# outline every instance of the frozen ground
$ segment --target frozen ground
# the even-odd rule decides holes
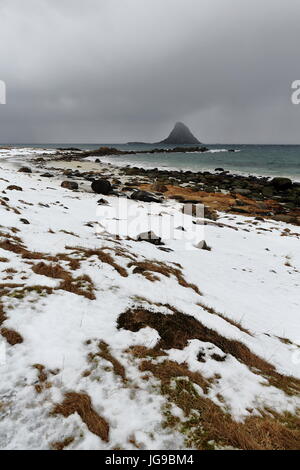
[[[193,382],[193,393],[208,400],[238,423],[253,417],[288,413],[295,417],[300,406],[298,382],[289,377],[286,387],[278,376],[290,376],[300,380],[300,308],[300,232],[299,228],[271,221],[262,222],[240,216],[220,215],[217,225],[210,221],[208,225],[192,224],[189,215],[182,219],[185,231],[177,230],[177,239],[164,239],[163,247],[136,241],[131,231],[129,239],[118,240],[113,237],[122,218],[118,209],[119,200],[115,197],[105,197],[110,206],[98,206],[99,195],[83,192],[74,192],[61,188],[59,180],[39,178],[37,174],[22,174],[3,166],[0,171],[0,295],[1,362],[0,371],[0,449],[47,449],[59,446],[71,449],[174,449],[199,446],[190,434],[190,417],[180,399],[172,399],[170,390],[181,380]],[[128,211],[139,211],[137,233],[151,228],[158,232],[159,222],[180,213],[181,205],[170,201],[157,206],[153,215],[147,203],[128,201]],[[186,373],[173,373],[167,394],[162,387],[166,376],[155,373],[157,367],[179,364]],[[176,314],[188,324],[191,317],[201,324],[202,331],[190,327],[181,342],[180,327],[171,323]],[[211,251],[193,247],[195,241],[188,239],[192,232],[199,241],[205,239]],[[239,447],[234,441],[212,438],[212,445]],[[248,360],[235,346],[237,341],[254,355]],[[166,330],[161,324],[166,316],[171,319]],[[261,358],[270,370],[257,363],[255,358]],[[201,413],[197,407],[195,412],[201,428]],[[119,319],[121,314],[127,314],[125,324],[121,324]],[[12,184],[23,189],[7,189]],[[157,315],[157,327],[152,315]],[[201,380],[208,384],[201,388]],[[149,361],[156,367],[152,371]]]

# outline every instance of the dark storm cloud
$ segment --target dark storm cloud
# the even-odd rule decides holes
[[[0,0],[0,79],[7,83],[7,105],[0,105],[0,141],[44,142],[48,141],[73,142],[103,142],[135,140],[154,141],[164,137],[177,119],[188,124],[199,138],[207,142],[282,142],[299,143],[300,106],[292,106],[290,98],[292,81],[300,78],[298,51],[300,35],[298,24],[300,5],[297,0],[27,0]]]

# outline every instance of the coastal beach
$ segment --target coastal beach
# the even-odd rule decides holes
[[[37,155],[27,152],[26,168],[13,167],[4,159],[0,161],[1,217],[1,332],[6,348],[6,363],[1,365],[1,372],[7,379],[0,385],[0,448],[5,449],[73,449],[207,449],[276,449],[283,445],[287,448],[296,449],[299,443],[298,410],[300,406],[299,343],[299,226],[274,220],[275,214],[260,216],[257,211],[267,212],[257,202],[237,193],[207,193],[194,191],[193,198],[186,183],[170,184],[155,191],[147,181],[147,172],[128,174],[119,168],[86,161],[81,157],[70,163],[70,152]],[[129,205],[129,209],[138,208],[142,231],[146,232],[171,215],[181,214],[186,201],[196,202],[200,192],[206,209],[202,220],[190,213],[183,221],[186,226],[175,229],[184,236],[145,240],[119,236],[114,219],[120,199]],[[97,195],[91,188],[91,182],[108,179],[113,186],[110,195]],[[135,191],[150,190],[156,202],[145,202],[129,198]],[[196,243],[190,236],[195,227],[201,243]],[[100,208],[110,209],[110,216],[103,217]],[[270,432],[262,439],[261,431],[266,425]],[[248,213],[239,213],[234,209],[247,207]],[[228,201],[216,205],[218,197]],[[255,207],[251,215],[250,201]],[[156,210],[148,214],[154,203]]]

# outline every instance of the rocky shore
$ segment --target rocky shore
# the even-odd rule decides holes
[[[109,192],[127,197],[131,197],[133,193],[138,190],[148,191],[150,199],[154,197],[159,200],[168,199],[175,199],[183,203],[202,203],[215,210],[231,213],[263,217],[296,225],[300,225],[300,183],[281,177],[272,178],[253,176],[243,176],[230,173],[222,168],[216,168],[214,172],[207,172],[178,171],[132,167],[117,167],[111,164],[104,164],[97,157],[127,153],[113,148],[103,147],[96,151],[75,153],[61,149],[57,154],[31,161],[39,168],[50,170],[41,174],[46,177],[52,174],[59,174],[69,180],[73,180],[78,184],[85,182],[91,183],[99,179],[108,181],[111,186]],[[87,161],[86,157],[95,157],[96,160],[91,161]],[[168,151],[174,152],[176,148]]]

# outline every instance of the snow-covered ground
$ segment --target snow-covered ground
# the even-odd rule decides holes
[[[191,216],[181,219],[186,231],[177,230],[177,239],[164,239],[163,247],[130,239],[117,240],[111,234],[119,229],[114,218],[120,218],[118,197],[104,196],[110,206],[98,206],[99,195],[86,192],[75,192],[61,188],[59,180],[39,178],[37,174],[23,174],[4,167],[0,171],[0,253],[1,299],[4,316],[0,329],[15,331],[24,339],[13,345],[2,338],[0,369],[0,449],[45,449],[70,437],[69,449],[171,449],[186,448],[185,435],[177,428],[163,426],[165,408],[168,404],[168,397],[160,393],[159,380],[150,373],[146,381],[139,367],[140,361],[128,352],[128,348],[135,346],[155,347],[159,340],[159,329],[147,326],[132,331],[118,327],[118,318],[126,311],[140,308],[157,314],[172,315],[175,310],[191,317],[228,340],[236,340],[273,366],[278,373],[300,379],[300,257],[299,228],[272,221],[261,222],[246,217],[221,214],[217,224],[190,224]],[[210,381],[207,397],[239,422],[267,407],[279,413],[288,411],[295,415],[300,405],[300,398],[268,382],[267,377],[213,343],[195,338],[192,330],[183,349],[164,349],[165,356],[153,358],[155,365],[168,359],[186,365],[191,372],[197,372]],[[53,411],[57,405],[63,403],[68,393],[83,394],[90,397],[93,412],[109,425],[109,437],[105,439],[98,436],[83,418],[80,407],[64,416]],[[180,214],[180,203],[170,201],[157,205],[155,214],[149,215],[150,204],[126,200],[129,212],[139,210],[140,231],[158,228],[157,222],[169,215]],[[72,292],[60,287],[62,279],[34,272],[33,268],[42,263],[59,266],[74,279],[87,276],[80,288]],[[124,367],[126,379],[116,373],[111,360],[96,355],[101,341],[106,344],[112,356]],[[144,275],[146,271],[136,269],[150,260],[157,266],[166,267],[168,274],[154,271],[155,280]],[[211,251],[193,247],[194,241],[189,239],[192,230],[198,240],[205,239]],[[186,418],[182,410],[172,402],[171,413],[183,422]],[[95,250],[111,255],[108,259],[97,255]],[[79,260],[79,266],[69,267],[72,259]],[[22,190],[6,188],[11,185],[21,186]],[[197,385],[198,394],[205,396],[203,390]],[[167,268],[180,272],[179,277]],[[91,298],[83,293],[92,290]],[[199,361],[199,351],[204,359]]]

